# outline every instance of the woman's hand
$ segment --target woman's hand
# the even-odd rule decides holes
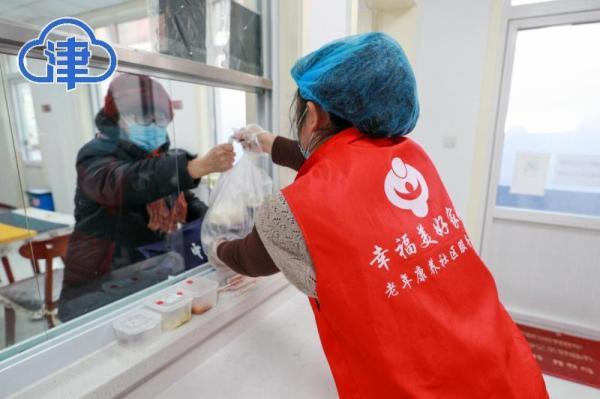
[[[205,156],[196,158],[188,162],[188,167],[187,165],[188,172],[192,178],[197,179],[212,173],[226,171],[232,168],[235,157],[235,153],[232,144],[221,144],[211,149]]]
[[[234,133],[233,138],[240,142],[244,148],[251,151],[260,152],[260,151],[271,154],[273,143],[276,137],[277,136],[265,130],[261,127],[257,125],[248,125]]]

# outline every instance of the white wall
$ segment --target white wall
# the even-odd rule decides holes
[[[489,142],[479,135],[490,135],[489,120],[492,116],[489,104],[493,92],[490,82],[495,72],[499,16],[502,0],[418,0],[415,7],[395,10],[380,10],[369,7],[370,0],[354,0],[353,30],[359,33],[372,30],[385,32],[395,38],[403,47],[415,71],[418,85],[421,107],[421,118],[411,137],[423,145],[437,166],[458,210],[465,220],[469,231],[474,232],[474,240],[478,242],[481,229],[485,180],[489,166],[483,153],[489,150]],[[489,35],[490,30],[496,33],[490,50]],[[484,100],[487,108],[482,107]]]
[[[418,4],[418,25],[415,54],[416,60],[416,73],[421,104],[421,118],[412,137],[423,145],[435,163],[461,216],[466,214],[471,190],[471,179],[482,92],[484,64],[486,56],[488,32],[492,0],[456,0],[451,2],[440,0],[421,0]]]
[[[352,12],[352,0],[303,0],[303,45],[302,43],[303,55],[315,50],[330,41],[344,37],[351,34],[352,28],[350,20]]]
[[[274,53],[273,77],[274,83],[273,97],[274,111],[274,134],[290,137],[289,109],[297,88],[290,75],[290,71],[294,63],[302,55],[303,29],[303,0],[298,0],[276,1],[276,13],[273,39]],[[292,182],[296,173],[288,169],[275,166],[275,187],[283,187]]]
[[[401,45],[413,67],[416,69],[417,65],[416,53],[417,49],[417,32],[419,21],[420,11],[420,7],[412,7],[408,8],[402,8],[397,10],[381,11],[373,10],[373,30],[385,32],[396,39]]]
[[[351,34],[372,31],[382,31],[394,37],[404,48],[417,76],[422,113],[418,126],[411,136],[425,147],[437,166],[456,205],[475,241],[479,241],[483,212],[489,145],[489,120],[493,117],[491,107],[493,94],[492,82],[497,62],[496,56],[502,0],[418,0],[415,7],[395,10],[379,10],[370,7],[368,0],[334,0],[330,1],[306,0],[302,2],[302,53],[307,53],[332,40]],[[286,76],[289,69],[281,68]]]

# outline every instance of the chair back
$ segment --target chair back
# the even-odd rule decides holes
[[[45,276],[45,303],[47,312],[53,310],[55,306],[52,296],[53,290],[53,270],[52,265],[53,259],[59,257],[64,260],[67,252],[70,235],[62,235],[64,236],[54,237],[49,239],[29,242],[23,245],[19,249],[20,256],[30,260],[35,274],[40,274],[40,270],[38,261],[41,259],[45,260],[46,269]]]

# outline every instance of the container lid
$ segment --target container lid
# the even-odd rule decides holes
[[[189,278],[183,281],[180,286],[185,290],[192,296],[198,296],[203,295],[218,288],[218,284],[217,282],[207,278],[198,276]]]
[[[139,309],[113,322],[113,328],[117,331],[129,335],[136,335],[154,329],[161,321],[161,316],[154,312],[143,309]]]
[[[42,195],[51,194],[51,190],[47,189],[39,188],[37,189],[32,189],[26,190],[26,193],[32,195]]]
[[[148,302],[147,301],[147,306],[151,309],[155,310],[162,313],[169,312],[180,308],[190,304],[192,300],[190,296],[183,290],[178,290],[169,292],[161,296],[156,297]]]

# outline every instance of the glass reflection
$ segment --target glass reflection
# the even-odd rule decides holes
[[[0,66],[6,71],[1,82],[6,86],[6,108],[0,107],[3,146],[0,150],[12,162],[0,172],[0,222],[27,232],[6,244],[0,241],[0,252],[10,267],[11,279],[4,271],[0,276],[0,303],[8,308],[5,339],[0,334],[0,348],[24,341],[62,323],[75,326],[79,317],[203,264],[205,258],[200,243],[200,230],[213,173],[224,171],[232,165],[235,153],[227,142],[232,129],[257,121],[257,95],[240,91],[219,89],[195,84],[140,75],[118,74],[113,80],[97,85],[82,85],[68,93],[60,86],[31,84],[23,79],[14,68],[15,57],[0,55]],[[32,71],[43,68],[43,61],[29,60]],[[0,359],[21,350],[17,344],[12,351],[0,351]],[[23,178],[19,183],[17,165]]]
[[[202,158],[196,158],[183,149],[172,149],[167,129],[174,116],[172,100],[163,85],[149,76],[122,74],[110,82],[103,106],[95,117],[96,137],[82,147],[77,156],[77,186],[75,196],[75,226],[67,252],[59,318],[64,321],[140,290],[186,270],[185,252],[171,251],[177,247],[181,249],[196,245],[197,264],[204,260],[198,241],[200,226],[207,207],[191,190],[197,187],[202,176],[211,172],[219,172],[229,169],[233,161],[233,150],[229,144],[218,146]],[[186,234],[175,237],[168,235],[177,231],[179,225],[185,225]],[[156,253],[166,254],[155,258]]]
[[[149,0],[143,1],[101,0],[93,2],[64,2],[58,7],[50,7],[44,2],[37,2],[33,4],[11,0],[0,0],[1,18],[39,28],[53,20],[67,15],[82,19],[93,28],[98,38],[122,46],[195,61],[257,75],[263,75],[263,15],[260,0]],[[75,27],[72,33],[79,33]],[[69,28],[60,28],[66,32]]]

